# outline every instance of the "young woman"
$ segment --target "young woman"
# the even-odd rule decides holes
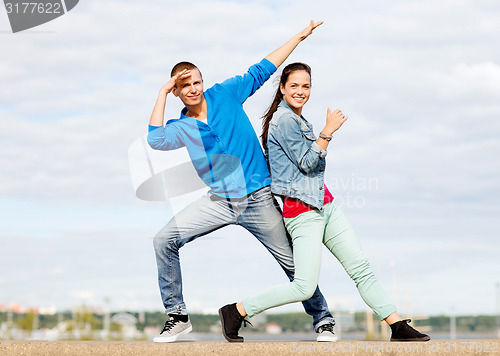
[[[322,245],[326,246],[331,253],[338,259],[354,282],[365,303],[383,320],[389,324],[392,332],[391,341],[430,341],[429,335],[422,334],[408,324],[409,320],[402,320],[373,273],[371,268],[365,257],[357,238],[343,213],[324,183],[325,161],[326,151],[333,135],[348,118],[338,109],[334,111],[327,110],[326,124],[316,140],[312,126],[302,115],[302,108],[309,99],[311,87],[311,70],[308,65],[301,63],[292,63],[284,68],[274,100],[264,118],[263,125],[263,145],[268,157],[272,181],[271,188],[273,193],[283,198],[283,213],[285,225],[292,238],[295,269],[294,282],[278,285],[257,296],[245,299],[241,302],[224,306],[219,311],[224,337],[231,342],[240,342],[244,339],[237,335],[245,316],[253,316],[269,308],[308,299],[314,293],[319,277]],[[335,334],[331,323],[323,326],[329,330],[318,330]]]

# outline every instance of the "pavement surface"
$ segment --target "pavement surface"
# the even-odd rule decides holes
[[[180,341],[173,343],[155,343],[147,341],[27,341],[0,341],[0,356],[21,355],[25,356],[96,355],[110,356],[121,355],[190,355],[253,355],[270,355],[274,356],[283,355],[332,354],[361,356],[366,355],[406,355],[410,356],[467,355],[500,356],[500,339],[482,340],[433,340],[423,343],[399,343],[384,341],[370,341],[344,340],[333,343],[320,343],[313,341],[288,340],[284,341],[246,341],[242,343],[229,343],[225,341]]]

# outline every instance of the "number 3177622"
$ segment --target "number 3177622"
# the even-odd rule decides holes
[[[13,12],[17,14],[23,13],[24,14],[29,13],[33,14],[37,13],[42,14],[42,13],[47,14],[58,14],[62,13],[61,4],[59,3],[54,3],[32,2],[23,2],[21,3],[7,3],[5,4],[8,14],[13,13]]]

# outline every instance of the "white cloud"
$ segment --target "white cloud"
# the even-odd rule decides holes
[[[491,100],[498,100],[500,96],[500,66],[492,62],[485,62],[483,63],[476,63],[470,64],[462,63],[458,63],[447,73],[439,72],[431,73],[431,77],[439,94],[446,99],[456,97],[468,100],[486,101]]]
[[[160,305],[154,278],[154,258],[150,241],[140,240],[152,237],[168,217],[166,205],[136,202],[128,171],[127,150],[132,141],[144,133],[159,88],[166,82],[172,64],[188,58],[201,66],[207,86],[242,71],[280,45],[312,18],[326,21],[289,59],[304,61],[313,67],[313,95],[304,113],[318,132],[324,123],[326,106],[341,107],[351,117],[336,135],[328,157],[328,178],[340,180],[356,177],[377,179],[378,189],[340,189],[333,194],[355,193],[367,199],[363,208],[345,206],[355,228],[368,243],[365,250],[407,255],[421,238],[432,251],[427,263],[443,271],[441,277],[456,280],[456,276],[437,261],[450,245],[456,258],[474,255],[474,264],[490,258],[488,250],[498,229],[499,164],[500,52],[497,42],[499,4],[495,1],[443,1],[361,2],[337,3],[325,0],[307,4],[297,1],[197,1],[186,7],[185,3],[157,1],[142,4],[130,1],[82,2],[70,13],[38,29],[18,34],[1,33],[0,87],[0,192],[1,196],[3,253],[6,257],[24,253],[13,235],[49,239],[55,261],[36,260],[43,268],[35,270],[33,261],[21,258],[11,272],[2,273],[2,285],[14,286],[11,293],[2,288],[0,300],[50,301],[58,296],[40,285],[32,295],[24,292],[23,284],[38,278],[47,282],[61,289],[75,292],[69,297],[99,301],[116,289],[112,299],[119,306],[126,290],[117,287],[125,280],[116,277],[116,268],[135,256],[141,245],[141,260],[150,270],[130,268],[130,282],[146,295],[130,295],[129,307]],[[208,282],[198,278],[200,250],[218,253],[236,250],[241,245],[216,238],[229,236],[233,230],[226,229],[205,245],[185,247],[187,292],[200,310],[217,308],[222,298],[253,290],[245,285],[238,291],[220,281],[217,293],[208,284],[203,292],[196,287]],[[256,129],[260,128],[259,118],[269,103],[274,88],[270,82],[244,105]],[[251,261],[268,253],[248,242],[251,262],[237,261],[241,270],[258,267]],[[357,291],[350,289],[340,295],[332,282],[325,289],[330,299],[343,301]],[[86,247],[86,237],[108,236],[120,238],[126,235],[132,239],[123,246],[112,239],[94,240]],[[266,259],[265,268],[275,271],[265,283],[272,284],[282,276],[274,262]],[[182,106],[175,100],[168,98],[166,117],[175,117]],[[343,273],[333,261],[325,267],[334,277]],[[206,272],[211,278],[227,265],[214,264]],[[85,280],[85,288],[67,279],[70,275]],[[466,241],[472,235],[477,249],[468,249]],[[252,275],[251,285],[258,290],[261,280]],[[434,297],[421,294],[424,306],[431,303]],[[9,29],[6,16],[0,19],[0,28]],[[401,264],[405,274],[414,273],[415,268]],[[415,284],[425,289],[427,274]],[[141,284],[145,274],[152,284]],[[414,266],[418,266],[418,256],[412,256]],[[93,257],[89,261],[79,248]],[[64,255],[71,256],[76,269]],[[35,250],[25,253],[35,258]]]
[[[94,300],[95,296],[95,292],[94,291],[86,290],[72,290],[74,291],[69,291],[68,294],[72,297],[77,298],[86,302],[90,302]]]

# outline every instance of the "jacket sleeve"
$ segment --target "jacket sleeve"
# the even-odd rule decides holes
[[[152,149],[159,150],[171,150],[179,148],[184,146],[176,127],[167,123],[165,126],[153,126],[149,125],[147,140],[149,145]]]
[[[277,69],[273,63],[264,58],[261,62],[255,64],[250,67],[247,73],[230,78],[224,81],[221,85],[234,95],[241,104],[245,102],[247,98],[254,94],[256,90],[260,88],[270,77]]]
[[[284,114],[279,120],[275,134],[275,139],[279,144],[286,155],[299,169],[301,171],[306,174],[312,172],[317,166],[323,158],[327,155],[327,151],[322,149],[316,142],[310,143],[310,139],[304,136],[299,123],[290,115]]]

